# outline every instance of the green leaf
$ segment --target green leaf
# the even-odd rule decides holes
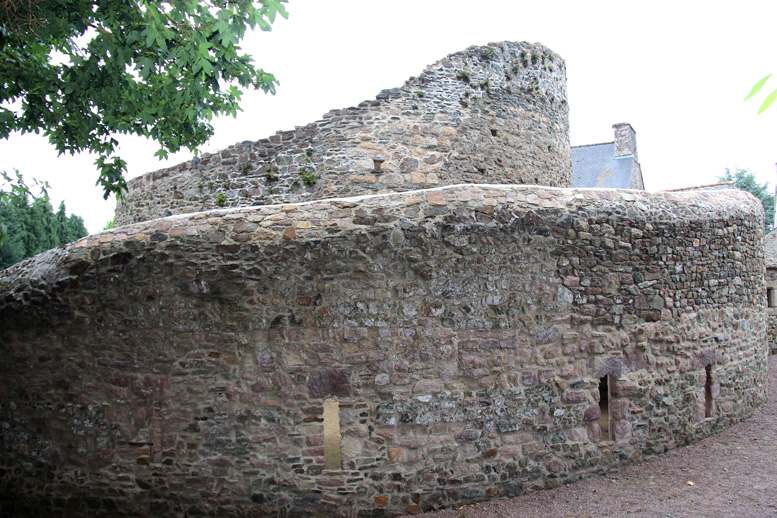
[[[46,21],[33,32],[19,33],[0,30],[0,66],[4,87],[0,88],[0,139],[16,132],[45,134],[58,153],[90,151],[98,155],[99,182],[106,194],[121,193],[125,163],[113,154],[118,145],[109,136],[128,133],[152,138],[168,153],[184,147],[194,150],[212,136],[214,128],[207,122],[214,116],[236,113],[240,95],[245,88],[259,88],[272,94],[278,81],[257,67],[238,46],[248,28],[258,24],[266,30],[278,14],[286,18],[285,0],[240,0],[221,2],[139,0],[135,1],[80,0],[34,2],[37,16]],[[51,56],[58,52],[65,54],[64,63],[53,64]]]
[[[759,92],[766,82],[771,76],[773,74],[769,74],[762,79],[753,86],[751,91],[744,100],[745,101],[749,99]]]
[[[760,114],[772,105],[777,97],[777,89],[776,89],[767,96],[764,100],[758,112],[758,114]]]

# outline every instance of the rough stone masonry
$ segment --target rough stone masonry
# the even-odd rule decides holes
[[[116,223],[120,225],[176,214],[228,207],[270,204],[401,191],[465,183],[499,183],[571,186],[571,166],[565,64],[557,54],[539,44],[503,42],[455,53],[426,68],[417,78],[411,78],[402,87],[382,91],[375,100],[362,102],[356,107],[328,112],[320,121],[253,142],[245,141],[218,152],[131,180],[127,198],[117,206]]]
[[[323,200],[186,213],[117,228],[41,254],[0,273],[0,512],[22,516],[396,516],[554,487],[687,444],[748,417],[766,400],[767,352],[762,211],[756,198],[738,191],[657,193],[481,183]]]

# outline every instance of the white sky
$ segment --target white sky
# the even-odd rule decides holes
[[[253,91],[243,98],[244,112],[237,117],[215,120],[215,136],[201,151],[215,151],[242,140],[255,140],[317,120],[330,109],[353,106],[378,94],[381,89],[396,87],[446,55],[476,45],[503,40],[540,42],[562,56],[566,60],[572,146],[613,141],[612,123],[629,122],[637,132],[638,151],[646,187],[649,191],[711,183],[728,167],[751,168],[761,180],[774,183],[777,158],[777,104],[760,116],[755,115],[765,94],[777,87],[776,75],[755,100],[741,102],[754,83],[770,72],[777,72],[777,3],[771,0],[730,2],[683,0],[640,2],[635,1],[395,0],[386,3],[369,0],[289,0],[289,20],[277,19],[272,33],[252,33],[242,46],[254,55],[256,63],[281,81],[276,97]],[[69,211],[83,216],[90,232],[98,232],[112,216],[115,200],[103,201],[91,155],[57,157],[53,148],[42,136],[24,135],[0,142],[0,170],[19,169],[26,177],[48,180],[54,209],[63,198]],[[153,156],[157,146],[137,138],[120,138],[120,155],[128,162],[129,178],[192,158],[187,150],[161,163]]]

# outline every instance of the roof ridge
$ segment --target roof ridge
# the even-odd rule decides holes
[[[609,144],[614,144],[614,140],[609,142],[605,142],[592,144],[588,144],[573,146],[570,147],[572,148],[576,148],[591,147]]]

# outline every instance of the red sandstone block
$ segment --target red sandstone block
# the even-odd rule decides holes
[[[613,420],[611,428],[614,438],[619,441],[628,440],[631,436],[632,426],[630,422],[625,420]]]
[[[346,482],[344,478],[332,477],[333,478],[325,477],[320,477],[315,480],[316,484],[320,486],[329,487],[335,487],[344,486]],[[332,498],[332,495],[327,494],[327,498]]]
[[[426,193],[426,197],[427,201],[432,205],[447,205],[444,194],[440,191],[431,191]]]
[[[614,399],[610,401],[610,414],[613,419],[625,419],[629,413],[629,400],[623,399]]]
[[[579,286],[580,281],[580,277],[570,276],[566,276],[564,280],[564,285],[568,287],[575,287]]]
[[[610,389],[613,397],[620,398],[628,398],[633,397],[639,394],[640,388],[638,384],[634,382],[625,381],[617,380],[613,380],[613,383]]]
[[[587,408],[584,413],[583,420],[586,422],[596,421],[600,418],[601,414],[601,410],[598,405],[594,405]]]
[[[498,449],[501,456],[508,457],[517,456],[522,453],[522,447],[519,445],[514,445],[510,446],[504,446]]]
[[[461,441],[474,441],[480,437],[480,432],[473,430],[466,430],[455,435],[456,440]]]
[[[567,403],[579,403],[587,401],[587,391],[583,390],[566,390],[562,395],[562,402]]]
[[[324,439],[323,435],[310,435],[306,436],[306,445],[309,446],[322,446],[324,443]]]

